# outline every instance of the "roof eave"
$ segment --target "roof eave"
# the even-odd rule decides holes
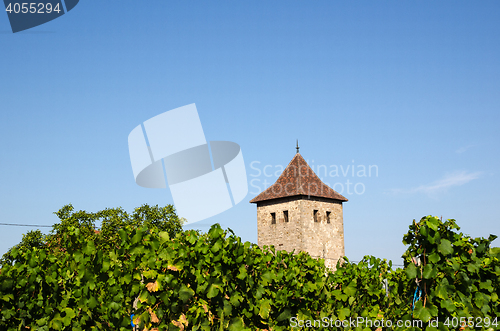
[[[298,194],[296,195],[284,196],[280,197],[266,198],[262,198],[256,199],[259,197],[258,196],[249,201],[249,203],[256,203],[265,201],[269,201],[286,198],[297,197],[313,197],[327,199],[342,202],[346,202],[349,200],[348,199],[342,196],[341,198],[335,198],[322,196],[316,195],[312,195]]]

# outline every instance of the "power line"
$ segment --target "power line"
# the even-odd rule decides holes
[[[23,224],[7,223],[0,223],[0,225],[7,226],[16,226],[33,227],[53,227],[50,225],[37,225]]]

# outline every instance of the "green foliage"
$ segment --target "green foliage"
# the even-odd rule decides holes
[[[214,225],[207,234],[200,234],[194,231],[189,231],[179,234],[171,240],[159,240],[159,247],[155,240],[150,240],[145,243],[147,253],[151,254],[144,266],[144,283],[141,287],[137,314],[145,327],[163,329],[191,327],[195,330],[230,329],[246,330],[265,329],[283,330],[289,327],[289,317],[299,315],[311,318],[329,314],[329,306],[321,305],[327,301],[329,294],[327,278],[332,275],[327,272],[322,261],[315,260],[305,253],[296,255],[266,247],[262,249],[249,243],[242,243],[240,238],[230,231],[223,231],[219,225]]]
[[[28,233],[20,244],[12,248],[1,261],[0,286],[0,330],[34,329],[39,330],[126,330],[130,324],[129,316],[133,309],[133,302],[138,295],[141,284],[141,272],[139,268],[144,251],[143,239],[160,231],[173,235],[181,231],[182,225],[172,206],[162,207],[151,207],[146,205],[136,209],[130,216],[121,209],[107,209],[98,213],[76,212],[70,204],[55,213],[61,220],[54,226],[50,235],[44,236],[38,231]],[[94,224],[99,220],[102,224],[99,231]]]
[[[445,322],[447,318],[478,318],[482,320],[486,318],[494,319],[500,315],[500,308],[498,298],[500,294],[500,268],[498,248],[490,248],[492,241],[497,237],[491,234],[488,239],[480,238],[473,239],[458,232],[459,228],[455,220],[442,221],[436,217],[428,216],[421,219],[418,223],[414,222],[410,227],[410,231],[404,236],[403,242],[410,246],[403,256],[405,260],[405,266],[409,280],[408,288],[415,287],[414,279],[418,277],[423,293],[423,298],[415,307],[414,316],[426,322],[433,320],[439,320],[440,324]],[[416,267],[411,258],[420,258],[420,265]],[[446,325],[440,325],[445,329]]]
[[[12,254],[13,251],[24,251],[31,250],[35,248],[42,248],[45,244],[45,235],[39,230],[32,230],[25,234],[23,234],[23,238],[21,242],[9,250],[0,260],[0,264],[12,264],[15,259]],[[21,256],[17,256],[18,260],[22,258]]]
[[[163,207],[144,205],[135,209],[131,216],[121,208],[106,209],[95,213],[89,213],[85,211],[81,211],[75,212],[71,204],[65,206],[55,213],[59,217],[60,222],[54,225],[50,236],[47,237],[47,245],[76,251],[83,249],[78,242],[81,237],[94,241],[97,249],[108,250],[117,247],[123,239],[120,235],[120,229],[147,227],[149,231],[158,232],[164,231],[173,236],[182,230],[182,225],[185,220],[179,219],[175,212],[174,206],[170,205]],[[98,230],[96,223],[102,224]]]
[[[358,264],[352,263],[346,258],[344,263],[337,264],[337,271],[332,276],[330,282],[333,286],[331,293],[335,303],[337,311],[335,315],[342,320],[350,317],[354,319],[361,317],[371,319],[377,319],[386,318],[387,310],[389,304],[388,295],[389,288],[385,289],[383,285],[388,278],[393,263],[370,256],[365,256]]]
[[[401,330],[453,330],[461,328],[445,322],[451,318],[462,322],[469,318],[488,318],[492,321],[499,315],[500,249],[490,247],[495,237],[473,239],[461,234],[454,220],[443,221],[430,216],[412,224],[403,241],[409,246],[404,255],[405,265],[404,269],[392,269],[392,263],[368,255],[356,264],[345,258],[338,262],[335,273],[325,268],[323,259],[317,260],[304,253],[295,254],[243,242],[230,230],[223,230],[217,223],[206,233],[183,231],[172,207],[163,208],[143,206],[130,216],[120,209],[107,209],[98,213],[74,212],[72,206],[65,206],[57,213],[61,221],[47,238],[33,232],[9,252],[9,257],[1,264],[0,283],[0,330],[130,330],[130,314],[134,314],[134,321],[141,329],[158,330],[294,330],[292,321],[329,321],[356,319],[412,322],[422,320],[421,327],[395,326],[386,329]],[[418,283],[424,293],[413,307],[413,297]],[[347,325],[344,330],[376,330],[377,326],[369,325],[358,328]],[[101,230],[96,232],[95,221],[101,221]],[[439,318],[439,324],[431,324]]]

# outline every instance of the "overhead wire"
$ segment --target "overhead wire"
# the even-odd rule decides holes
[[[52,225],[41,225],[25,224],[8,223],[0,223],[0,225],[7,226],[16,226],[33,227],[52,227]]]

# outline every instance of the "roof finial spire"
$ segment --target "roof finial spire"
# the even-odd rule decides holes
[[[297,140],[296,148],[297,152],[296,152],[298,155],[299,151],[298,138]]]

